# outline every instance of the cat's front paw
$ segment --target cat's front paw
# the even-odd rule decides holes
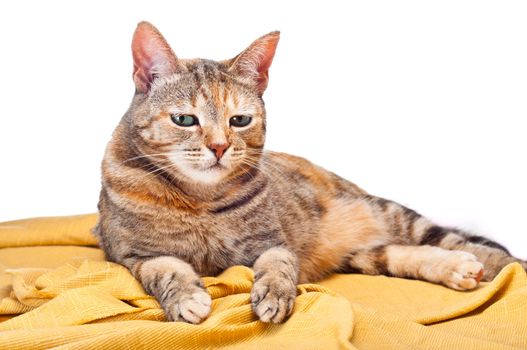
[[[211,310],[211,297],[206,291],[199,287],[194,288],[189,288],[189,289],[175,294],[173,299],[166,303],[164,308],[169,321],[182,321],[195,324],[201,323],[209,314]]]
[[[451,251],[446,260],[441,264],[442,274],[442,282],[447,286],[453,289],[460,290],[470,290],[475,288],[478,284],[484,273],[484,268],[483,264],[479,262],[473,254],[461,251]]]
[[[251,292],[251,301],[253,310],[262,322],[267,322],[280,323],[284,321],[286,317],[291,314],[296,296],[296,287],[289,279],[285,278],[278,274],[273,274],[272,272],[268,272],[260,278],[256,280]]]

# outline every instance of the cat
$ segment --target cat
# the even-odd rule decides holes
[[[481,280],[490,281],[507,263],[518,262],[527,269],[527,263],[511,256],[506,248],[495,242],[457,229],[439,226],[398,203],[371,195],[352,183],[299,157],[263,150],[266,131],[266,114],[262,97],[268,83],[269,71],[279,39],[279,32],[272,32],[259,38],[240,54],[229,60],[181,59],[176,56],[158,30],[148,22],[140,22],[133,36],[133,78],[136,89],[131,105],[113,133],[102,163],[102,188],[98,205],[100,216],[94,231],[108,260],[123,264],[159,302],[169,320],[199,324],[211,312],[211,300],[199,276],[213,276],[234,265],[245,265],[254,269],[254,283],[250,296],[252,308],[260,321],[278,323],[285,321],[292,312],[298,283],[314,282],[334,272],[392,276],[424,280],[459,290],[474,289]]]

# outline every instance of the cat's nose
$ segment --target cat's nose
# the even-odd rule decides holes
[[[223,144],[212,144],[208,145],[208,147],[215,155],[218,160],[220,160],[223,155],[230,145],[231,144],[225,143]]]

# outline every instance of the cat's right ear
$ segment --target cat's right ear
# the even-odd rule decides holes
[[[178,69],[178,62],[177,58],[166,41],[158,30],[148,22],[144,21],[139,23],[133,37],[132,44],[133,61],[134,65],[133,72],[133,78],[137,92],[146,93],[149,91],[153,81],[158,77],[167,76],[175,73]]]

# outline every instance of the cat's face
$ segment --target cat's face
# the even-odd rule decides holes
[[[219,62],[201,59],[182,60],[175,56],[157,30],[150,24],[141,22],[136,30],[132,47],[134,55],[134,79],[137,91],[129,116],[134,130],[134,148],[156,166],[154,171],[164,171],[188,181],[205,184],[215,184],[241,173],[254,166],[258,160],[265,141],[265,111],[262,95],[267,85],[268,72],[279,37],[276,31],[255,41],[249,48],[233,59]]]

